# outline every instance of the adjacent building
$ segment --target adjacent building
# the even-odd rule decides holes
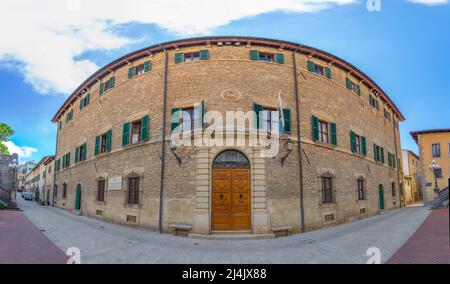
[[[26,184],[26,177],[33,169],[36,165],[36,163],[33,159],[32,161],[29,161],[22,164],[17,167],[17,174],[16,172],[17,178],[18,186],[17,188],[21,190],[25,190]]]
[[[26,174],[25,190],[33,193],[34,199],[40,201],[44,204],[50,205],[51,203],[53,191],[53,179],[54,179],[51,168],[52,168],[52,163],[54,160],[54,156],[45,156],[37,163],[30,173]]]
[[[184,229],[193,234],[206,235],[231,231],[239,234],[272,235],[280,231],[301,232],[336,225],[378,214],[382,211],[401,207],[401,156],[399,124],[405,118],[380,86],[353,65],[325,51],[291,42],[259,38],[239,37],[207,37],[166,42],[134,52],[118,59],[99,70],[78,87],[56,113],[52,121],[58,124],[54,193],[56,206],[108,221],[157,229],[168,232]],[[216,133],[208,133],[214,125],[229,129],[230,125],[211,120],[212,114],[225,118],[229,111],[240,111],[248,115],[248,128],[234,132],[227,144],[197,143],[196,137],[218,138]],[[278,150],[270,158],[265,155],[268,145],[246,143],[236,144],[236,135],[242,135],[248,142],[257,131],[267,134],[258,137],[271,139],[280,131],[281,137],[271,140],[271,146],[279,144]],[[172,143],[179,133],[187,134],[192,145]],[[284,123],[276,122],[280,115]]]
[[[423,199],[425,204],[429,205],[434,199],[435,178],[433,173],[429,168],[433,161],[440,167],[440,176],[437,181],[439,189],[445,189],[448,185],[448,180],[450,177],[450,129],[434,129],[435,130],[412,131],[411,135],[418,145],[420,161],[420,170],[423,175],[422,184],[423,190],[424,188]]]
[[[410,205],[422,201],[422,186],[421,181],[420,160],[418,156],[413,152],[406,149],[402,149],[402,160],[403,164],[402,168],[403,172],[403,180],[405,199],[405,204]]]

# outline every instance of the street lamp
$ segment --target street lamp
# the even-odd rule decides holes
[[[439,193],[440,191],[438,185],[438,178],[440,178],[442,174],[441,173],[441,169],[439,165],[437,164],[435,160],[434,159],[429,167],[430,171],[432,171],[435,180],[434,195],[434,200],[432,208],[437,208],[441,207],[441,205],[439,199]]]

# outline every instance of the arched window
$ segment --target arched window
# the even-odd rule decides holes
[[[232,150],[227,150],[225,151],[220,153],[214,160],[213,164],[213,168],[250,168],[250,164],[249,161],[245,155],[238,151]]]

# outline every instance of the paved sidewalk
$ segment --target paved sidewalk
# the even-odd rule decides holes
[[[438,209],[433,211],[425,221],[409,239],[394,255],[387,263],[392,264],[450,264],[449,224],[448,213],[448,209]]]
[[[404,208],[354,222],[326,229],[269,240],[209,240],[193,239],[164,234],[145,229],[108,223],[100,220],[76,215],[61,209],[46,206],[44,207],[19,199],[19,204],[28,218],[40,228],[45,230],[44,234],[63,251],[70,247],[78,247],[81,252],[81,263],[170,263],[257,264],[274,263],[278,264],[291,263],[366,263],[369,258],[366,253],[369,247],[378,247],[381,252],[381,261],[385,262],[400,248],[425,220],[431,211],[422,207]]]
[[[22,212],[14,211],[0,210],[0,264],[51,264],[66,263],[67,259],[66,255],[45,236]]]

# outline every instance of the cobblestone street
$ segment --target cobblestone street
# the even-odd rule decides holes
[[[366,254],[367,248],[376,247],[381,250],[382,263],[386,261],[409,239],[431,212],[422,207],[404,208],[366,219],[332,228],[270,240],[207,240],[193,239],[164,234],[144,229],[117,225],[73,214],[57,208],[40,206],[18,198],[19,206],[24,210],[22,214],[29,218],[52,242],[64,252],[70,247],[78,247],[81,251],[81,263],[248,263],[366,263],[369,258]],[[2,257],[2,262],[31,262],[26,252],[27,243],[35,242],[35,235],[13,243],[17,251],[22,251],[21,255],[13,256],[9,253]],[[40,259],[46,263],[54,263],[54,258]],[[1,234],[0,239],[11,238],[8,234]],[[41,247],[44,252],[52,248],[46,245]],[[9,252],[14,249],[8,246]],[[5,249],[2,247],[2,256]]]

